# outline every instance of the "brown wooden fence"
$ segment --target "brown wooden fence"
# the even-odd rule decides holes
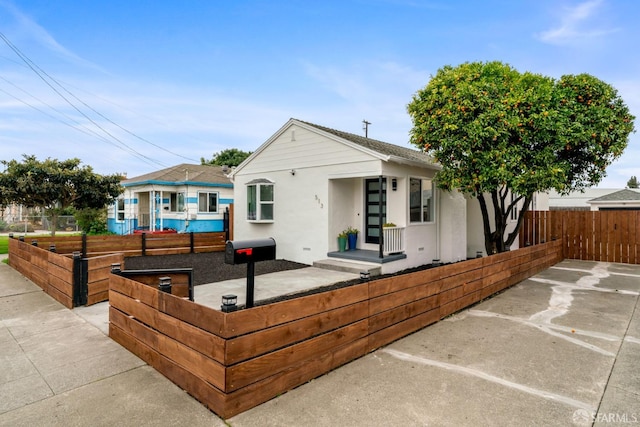
[[[108,292],[111,264],[116,263],[123,264],[125,256],[146,255],[159,255],[224,251],[225,247],[225,233],[190,233],[180,234],[116,236],[45,236],[27,240],[14,238],[9,239],[9,265],[31,280],[67,308],[83,305],[91,305],[108,299]],[[186,292],[186,279],[182,277],[174,285],[182,293]],[[48,249],[55,244],[55,253]]]
[[[28,243],[37,242],[37,246],[47,249],[53,244],[57,253],[68,254],[75,252],[81,252],[84,257],[90,257],[116,253],[122,253],[126,256],[162,255],[224,251],[226,236],[225,232],[213,232],[211,233],[184,233],[156,234],[146,233],[127,235],[107,235],[89,236],[83,235],[43,236],[25,239]]]
[[[137,355],[219,415],[226,418],[242,412],[395,340],[405,336],[525,279],[562,260],[562,246],[559,240],[513,251],[408,274],[378,279],[331,291],[228,313],[160,291],[156,288],[115,274],[110,274],[110,337]]]
[[[52,252],[17,239],[9,239],[9,265],[25,276],[66,307],[70,308],[79,305],[77,295],[80,290],[75,287],[81,285],[76,283],[78,271],[74,271],[83,260],[66,255]],[[96,256],[86,260],[86,283],[82,284],[86,298],[86,304],[90,305],[107,299],[110,273],[112,263],[122,263],[124,258],[123,253],[117,253],[101,256]]]
[[[556,239],[563,240],[563,258],[597,261],[640,264],[640,211],[539,211],[527,212],[520,235],[520,247]]]

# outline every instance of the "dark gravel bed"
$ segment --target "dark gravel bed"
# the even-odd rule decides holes
[[[247,265],[229,265],[224,262],[224,252],[214,252],[212,253],[182,254],[176,255],[149,256],[127,257],[124,264],[125,270],[172,268],[193,268],[194,285],[218,282],[232,279],[245,278],[247,273]],[[264,261],[255,263],[255,274],[258,275],[281,271],[299,269],[309,265],[283,260],[275,260],[273,261]]]

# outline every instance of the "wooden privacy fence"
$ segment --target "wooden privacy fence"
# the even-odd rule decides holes
[[[118,253],[93,257],[88,259],[77,256],[71,256],[52,252],[17,239],[9,239],[9,265],[25,276],[66,307],[70,308],[81,305],[90,305],[107,299],[110,273],[112,263],[122,263],[124,258],[123,253]]]
[[[161,255],[210,252],[223,251],[228,236],[225,232],[197,233],[186,233],[156,234],[146,233],[127,235],[106,235],[90,236],[84,235],[60,236],[43,236],[25,240],[29,242],[36,241],[39,247],[47,249],[53,244],[57,253],[68,254],[75,252],[81,252],[84,257],[90,257],[118,253],[122,253],[126,256],[138,256]]]
[[[525,279],[562,260],[562,246],[559,240],[518,250],[407,274],[373,280],[334,290],[228,313],[160,291],[156,288],[116,274],[110,274],[110,336],[156,369],[220,416],[227,418],[251,408],[333,369],[422,328]]]
[[[640,250],[639,246],[640,230],[640,211],[623,210],[613,211],[535,211],[526,213],[520,236],[520,247],[560,238],[563,242],[563,257],[569,259],[640,264]]]
[[[68,308],[84,305],[90,305],[109,299],[108,287],[111,265],[117,263],[123,265],[125,256],[146,255],[159,255],[224,251],[225,247],[225,233],[197,233],[154,235],[108,236],[52,236],[39,237],[26,241],[22,238],[9,238],[9,265],[31,280],[58,301]],[[192,286],[187,284],[190,280],[187,273],[172,278],[177,279],[174,285],[181,295]]]

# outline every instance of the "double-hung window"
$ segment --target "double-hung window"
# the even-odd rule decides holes
[[[203,213],[218,213],[218,192],[198,192],[198,212]]]
[[[511,200],[512,209],[510,213],[510,220],[513,221],[517,221],[518,217],[518,203],[514,203],[518,196],[512,192],[511,193]]]
[[[274,218],[274,187],[273,182],[264,179],[251,181],[247,185],[247,220],[252,221],[260,221],[271,222]]]
[[[124,221],[125,217],[125,203],[124,198],[118,198],[116,204],[116,220],[119,221]]]
[[[415,178],[410,178],[410,193],[409,200],[410,222],[413,223],[418,223],[433,222],[435,219],[433,182],[431,179]]]
[[[185,194],[182,192],[177,193],[173,192],[171,193],[170,194],[170,212],[183,212],[184,210]]]

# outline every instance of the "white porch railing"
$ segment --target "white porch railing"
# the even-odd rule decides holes
[[[384,254],[400,253],[404,252],[405,248],[404,246],[405,242],[404,236],[405,232],[405,227],[383,227],[383,250]]]

